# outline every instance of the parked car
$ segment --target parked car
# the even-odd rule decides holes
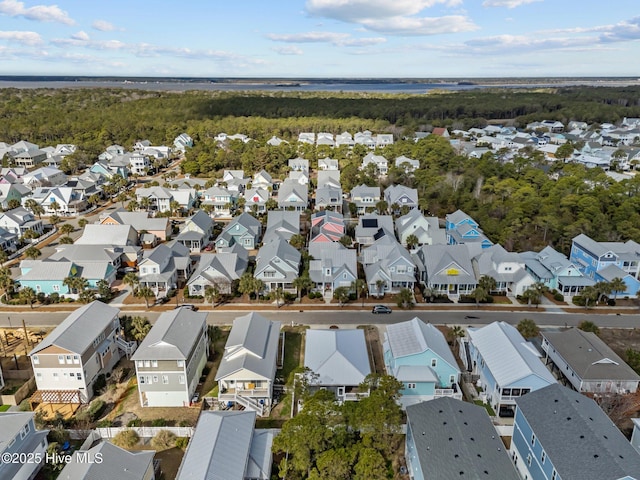
[[[185,308],[194,311],[198,311],[198,307],[192,304],[184,304],[176,307],[173,309]]]
[[[206,251],[212,251],[214,249],[215,245],[214,243],[209,243],[211,244],[206,245],[204,249]]]
[[[375,305],[372,309],[372,313],[375,314],[390,314],[392,313],[392,309],[384,305]]]
[[[199,393],[195,392],[191,399],[191,403],[196,404],[194,403],[198,403],[199,399]]]

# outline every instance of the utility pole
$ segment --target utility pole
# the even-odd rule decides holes
[[[26,341],[29,346],[33,345],[32,344],[30,339],[28,335],[28,333],[24,319],[22,319],[22,324],[25,336]]]

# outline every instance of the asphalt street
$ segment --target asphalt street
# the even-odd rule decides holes
[[[269,310],[261,310],[257,312],[272,320],[278,320],[287,325],[293,324],[327,326],[354,326],[368,324],[389,324],[410,320],[416,316],[426,322],[441,325],[458,325],[465,326],[483,325],[496,321],[505,321],[514,325],[524,318],[533,319],[540,327],[554,327],[577,326],[581,321],[588,320],[601,327],[622,328],[640,328],[640,313],[626,314],[598,314],[535,312],[481,311],[470,310],[450,311],[402,311],[394,310],[392,314],[376,315],[368,311],[347,311],[335,310],[300,312]],[[28,327],[56,326],[66,318],[69,312],[34,312],[0,312],[0,327],[21,326],[23,318]],[[208,323],[214,325],[230,325],[234,318],[247,314],[247,311],[225,311],[208,312]],[[125,314],[146,316],[153,324],[160,313],[142,310],[121,312]]]

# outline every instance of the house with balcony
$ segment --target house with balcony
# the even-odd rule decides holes
[[[524,261],[518,253],[506,251],[501,245],[496,244],[488,248],[484,249],[471,260],[478,279],[487,276],[496,280],[496,286],[494,292],[504,293],[515,296],[520,295],[535,283],[533,276],[526,270]]]
[[[391,185],[384,190],[383,199],[387,202],[389,211],[390,213],[399,214],[403,207],[413,209],[418,207],[418,193],[417,189],[409,188],[403,185]]]
[[[174,139],[174,146],[177,150],[181,152],[185,152],[187,148],[192,148],[194,143],[192,138],[186,133],[182,133]]]
[[[596,402],[590,398],[558,384],[554,384],[517,399],[513,433],[509,453],[521,477],[533,480],[554,480],[578,478],[582,480],[631,480],[639,478],[640,468],[640,455]]]
[[[176,480],[249,480],[271,480],[272,460],[272,450],[273,439],[279,430],[271,429],[255,429],[256,412],[250,411],[203,411],[200,416],[193,435],[190,441],[177,474]]]
[[[35,217],[33,213],[23,207],[19,207],[0,213],[0,226],[9,232],[21,237],[29,230],[32,230],[40,235],[44,233],[44,225],[41,219]]]
[[[297,183],[301,185],[308,185],[309,183],[309,176],[308,172],[302,171],[290,171],[288,177],[285,179]]]
[[[279,210],[269,211],[263,242],[267,243],[274,238],[281,238],[287,241],[291,240],[291,237],[301,232],[301,224],[300,220],[301,216],[300,212],[296,211]]]
[[[309,172],[309,161],[301,157],[296,157],[288,160],[288,166],[292,171]]]
[[[245,191],[246,187],[251,181],[251,179],[246,177],[243,170],[224,170],[223,173],[222,182],[226,187],[231,192],[240,194]]]
[[[591,332],[586,332],[576,328],[572,328],[564,331],[548,331],[542,332],[542,348],[546,354],[546,361],[564,385],[570,385],[577,391],[582,393],[605,394],[615,393],[620,394],[636,393],[640,382],[640,376],[604,342],[595,334]]]
[[[380,155],[376,155],[372,152],[370,152],[362,159],[362,163],[359,170],[367,170],[371,164],[373,167],[374,165],[376,174],[380,176],[386,176],[388,172],[388,160],[384,156]]]
[[[520,256],[524,262],[526,271],[531,274],[536,282],[541,282],[550,289],[557,289],[560,293],[566,297],[572,297],[580,294],[586,286],[594,286],[595,280],[583,275],[579,268],[563,254],[554,250],[552,247],[548,246],[539,252],[521,252]]]
[[[454,356],[450,349],[442,332],[430,323],[426,323],[416,317],[409,321],[387,325],[383,345],[383,356],[387,373],[393,376],[403,384],[402,395],[399,401],[403,407],[445,396],[462,400],[462,393],[458,385],[461,373]]]
[[[172,232],[171,226],[169,218],[163,217],[150,217],[147,212],[130,212],[123,209],[118,209],[100,218],[100,225],[129,225],[139,234],[143,231],[156,237],[160,241],[165,241],[170,240]]]
[[[155,451],[151,450],[132,452],[119,447],[108,441],[103,441],[87,450],[80,450],[72,453],[69,462],[65,463],[63,468],[58,477],[61,480],[71,479],[78,480],[110,479],[133,480],[155,480],[156,474],[160,467],[159,460],[154,460]]]
[[[35,412],[2,412],[0,416],[0,458],[11,455],[9,458],[25,459],[22,461],[0,461],[0,478],[16,480],[31,480],[36,477],[41,468],[45,463],[45,457],[48,445],[47,437],[49,430],[37,430],[34,420]],[[26,461],[28,459],[33,461]]]
[[[123,353],[129,356],[135,349],[135,344],[128,343],[119,337],[120,327],[119,316],[120,310],[98,301],[94,301],[77,309],[73,312],[36,346],[29,353],[30,358],[36,381],[37,391],[31,399],[32,404],[39,403],[66,403],[79,405],[87,402],[94,396],[93,385],[100,374],[109,374]]]
[[[171,289],[181,288],[191,275],[192,271],[192,265],[189,249],[178,243],[174,242],[170,244],[161,244],[151,250],[145,250],[143,258],[139,264],[138,277],[139,285],[150,288],[154,293],[157,298],[165,297]]]
[[[195,312],[188,308],[179,308],[161,313],[151,329],[131,358],[135,365],[138,382],[139,400],[142,407],[172,407],[189,406],[201,376],[209,354],[209,341],[206,321],[207,313]]]
[[[22,178],[22,184],[32,190],[34,190],[39,187],[53,187],[65,185],[68,179],[67,175],[59,169],[54,167],[41,167],[37,169],[27,173]]]
[[[248,252],[238,244],[234,244],[233,246],[215,254],[202,252],[198,266],[187,283],[190,296],[204,296],[207,287],[216,287],[221,294],[227,295],[232,293],[232,286],[234,282],[240,279],[247,269],[249,261]]]
[[[18,247],[18,236],[14,233],[12,233],[5,229],[0,226],[0,247],[5,253],[10,254],[14,253]]]
[[[411,173],[420,168],[420,164],[419,160],[412,159],[402,155],[395,159],[395,164],[394,162],[395,167],[404,171],[407,173]]]
[[[321,159],[318,159],[318,171],[335,170],[339,170],[339,163],[337,159],[325,158]],[[338,136],[336,136],[336,143],[337,145]]]
[[[207,189],[202,192],[202,197],[201,206],[210,205],[212,209],[211,213],[216,216],[230,216],[232,211],[235,209],[235,205],[237,201],[237,192],[233,193],[227,188],[219,186],[214,186]]]
[[[273,384],[278,362],[280,347],[280,330],[281,322],[269,320],[257,313],[253,312],[235,319],[224,349],[223,356],[215,379],[218,383],[219,388],[218,401],[224,404],[235,403],[256,412],[261,416],[268,415],[272,404],[273,390]]]
[[[290,245],[284,238],[275,237],[262,245],[258,251],[256,257],[256,263],[254,271],[254,277],[264,282],[265,286],[264,293],[270,293],[280,288],[284,291],[290,293],[297,293],[297,289],[293,286],[293,282],[299,275],[301,256],[300,251]]]
[[[373,213],[376,209],[376,204],[381,200],[380,187],[369,187],[363,184],[353,188],[350,194],[351,200],[356,206],[358,215],[362,215],[366,213]]]
[[[251,188],[246,190],[244,194],[245,204],[245,212],[254,212],[254,210],[256,214],[263,214],[267,212],[267,208],[266,206],[267,202],[270,198],[270,192],[262,188]]]
[[[274,181],[271,175],[263,169],[255,174],[251,183],[252,188],[261,188],[270,191],[273,189]]]
[[[480,252],[479,244],[473,245],[439,245],[435,244],[421,246],[413,256],[418,270],[419,281],[427,288],[435,294],[448,296],[453,299],[461,295],[469,295],[477,286],[478,282],[472,264],[472,251]]]
[[[398,217],[395,221],[395,230],[402,246],[407,246],[407,238],[411,235],[415,236],[418,241],[418,246],[425,245],[441,244],[446,245],[446,237],[445,230],[439,227],[439,221],[437,217],[425,217],[418,208],[414,208],[405,215]]]
[[[176,238],[176,242],[180,243],[193,252],[197,252],[207,246],[213,234],[214,222],[208,214],[201,210],[197,210],[195,214],[185,220],[184,226]]]
[[[4,210],[8,210],[10,200],[17,200],[21,205],[24,198],[31,194],[31,190],[19,183],[2,183],[2,177],[0,177],[0,207]]]
[[[136,200],[140,206],[140,208],[151,212],[166,212],[171,210],[171,202],[175,200],[172,191],[166,188],[158,186],[153,187],[145,187],[137,188],[135,192]]]
[[[625,242],[597,242],[583,233],[573,238],[569,260],[575,264],[584,275],[596,281],[609,281],[616,277],[622,279],[627,287],[625,291],[616,292],[617,294],[633,297],[640,288],[640,244],[632,240]]]
[[[343,198],[343,194],[340,182],[340,172],[337,170],[318,171],[317,186],[315,196],[315,210],[334,210],[338,212],[342,212]]]
[[[215,244],[217,248],[227,248],[237,243],[247,250],[251,250],[257,248],[262,237],[262,225],[260,221],[248,213],[244,212],[238,216],[233,218],[222,231],[217,238]]]
[[[478,243],[484,248],[488,248],[493,244],[486,236],[480,228],[477,222],[461,210],[457,210],[456,212],[446,215],[446,227],[447,243],[451,245]]]
[[[306,331],[304,366],[308,369],[307,376],[309,388],[311,392],[321,389],[333,392],[337,402],[356,401],[369,395],[369,390],[362,390],[360,386],[371,372],[368,349],[366,345],[364,331],[360,329],[337,330],[333,329],[310,329]]]
[[[287,178],[280,186],[278,190],[278,207],[284,209],[299,211],[305,211],[308,207],[308,185],[303,185],[294,180]]]
[[[419,480],[435,478],[446,480],[462,478],[467,479],[521,480],[509,458],[507,451],[486,410],[481,406],[447,397],[443,397],[407,407],[407,431],[405,439],[405,456],[410,479]]]
[[[352,249],[348,249],[338,242],[327,242],[325,243],[312,243],[309,248],[309,252],[312,258],[309,263],[309,277],[314,282],[316,291],[322,292],[326,298],[332,299],[335,289],[342,287],[351,288],[352,283],[358,278],[356,250]]]
[[[482,390],[482,399],[491,406],[499,416],[514,416],[516,399],[557,382],[555,378],[542,362],[541,355],[533,344],[525,340],[515,327],[505,322],[494,322],[483,327],[467,329],[467,336],[460,344],[460,355],[468,371],[479,376],[478,385]]]
[[[416,277],[416,267],[410,253],[391,235],[384,235],[369,246],[363,249],[361,253],[361,262],[364,267],[364,271],[369,293],[381,297],[385,294],[397,294],[403,289],[413,290]]]
[[[393,217],[389,215],[368,214],[358,217],[358,222],[355,229],[355,240],[361,247],[371,245],[376,241],[385,236],[395,238],[394,232]]]
[[[315,243],[338,242],[345,234],[345,229],[343,214],[327,210],[314,213],[311,217],[311,229],[309,245]]]

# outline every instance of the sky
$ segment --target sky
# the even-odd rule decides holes
[[[441,78],[584,76],[640,76],[640,3],[636,0],[589,1],[585,0],[238,0],[234,2],[207,0],[176,1],[172,0],[57,0],[0,0],[0,75],[70,75],[295,78],[323,77],[384,78]]]

